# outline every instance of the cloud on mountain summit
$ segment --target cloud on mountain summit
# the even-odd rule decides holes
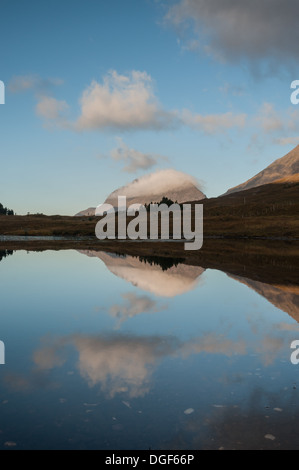
[[[125,186],[120,188],[109,195],[115,197],[119,195],[126,195],[126,197],[134,197],[137,193],[140,197],[142,196],[151,195],[153,192],[153,188],[155,188],[155,192],[158,193],[163,190],[165,192],[178,188],[191,185],[198,187],[200,186],[196,179],[191,176],[180,171],[177,171],[173,169],[166,169],[162,170],[158,170],[152,173],[144,175]]]

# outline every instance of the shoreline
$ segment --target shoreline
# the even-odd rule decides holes
[[[197,251],[187,251],[183,249],[181,241],[155,241],[155,243],[144,241],[107,240],[87,239],[69,239],[65,238],[58,240],[12,240],[0,241],[0,250],[41,252],[45,251],[78,250],[112,253],[121,256],[129,256],[158,261],[167,258],[171,258],[183,264],[194,266],[200,266],[207,269],[215,269],[231,274],[250,278],[250,279],[275,285],[299,285],[299,241],[264,239],[257,240],[251,239],[204,239],[203,247]]]

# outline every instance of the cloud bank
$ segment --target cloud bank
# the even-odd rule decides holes
[[[211,115],[205,115],[187,110],[168,110],[163,107],[155,94],[154,81],[147,72],[134,70],[123,75],[113,70],[104,76],[102,82],[94,80],[83,92],[79,101],[80,109],[79,117],[71,119],[66,115],[70,108],[66,101],[56,99],[53,95],[52,90],[54,86],[62,85],[63,81],[58,79],[44,79],[33,75],[13,77],[9,85],[10,92],[16,93],[33,90],[37,99],[36,114],[43,119],[46,124],[59,127],[77,132],[90,131],[153,131],[172,130],[186,126],[207,134],[215,134],[222,133],[231,129],[243,127],[246,119],[246,115],[230,112]],[[145,154],[135,149],[127,147],[123,141],[119,140],[119,146],[111,151],[111,159],[125,161],[124,171],[133,172],[139,169],[148,169],[156,164],[158,160],[167,158],[160,155]]]
[[[280,64],[282,58],[285,65],[287,61],[296,62],[299,54],[297,45],[299,41],[298,14],[298,2],[294,0],[289,0],[285,2],[281,0],[253,0],[249,2],[233,0],[179,0],[167,10],[166,20],[182,31],[193,48],[196,40],[197,47],[223,61],[236,62],[244,59],[252,63],[258,63],[265,59],[274,64]]]

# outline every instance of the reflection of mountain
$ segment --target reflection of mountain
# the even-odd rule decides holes
[[[260,282],[238,276],[230,275],[229,276],[238,281],[244,284],[255,291],[266,299],[279,309],[287,313],[299,323],[299,286],[287,286],[273,285]]]
[[[181,264],[177,266],[173,266],[164,271],[159,265],[153,264],[145,263],[137,258],[130,256],[122,257],[109,253],[86,250],[79,252],[92,257],[97,257],[103,261],[108,269],[114,274],[119,277],[146,291],[150,292],[156,295],[166,297],[171,297],[182,294],[191,290],[195,287],[198,281],[198,277],[204,272],[203,268],[196,266],[189,266]]]
[[[4,258],[8,256],[13,254],[13,250],[0,250],[0,261]]]

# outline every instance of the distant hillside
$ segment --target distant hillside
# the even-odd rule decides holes
[[[294,175],[299,173],[299,145],[283,157],[276,160],[269,166],[247,181],[235,187],[229,189],[226,194],[237,192],[243,190],[249,189],[266,184],[272,183],[283,178],[289,178]]]
[[[95,214],[96,207],[95,209],[95,207],[91,207],[87,209],[77,213],[77,214],[74,215],[79,217],[83,216],[94,216]]]
[[[286,177],[273,183],[259,186],[253,188],[224,195],[216,198],[206,199],[202,201],[204,208],[204,235],[229,236],[243,236],[248,237],[252,236],[263,237],[290,237],[299,238],[299,179],[297,174],[290,177]]]

